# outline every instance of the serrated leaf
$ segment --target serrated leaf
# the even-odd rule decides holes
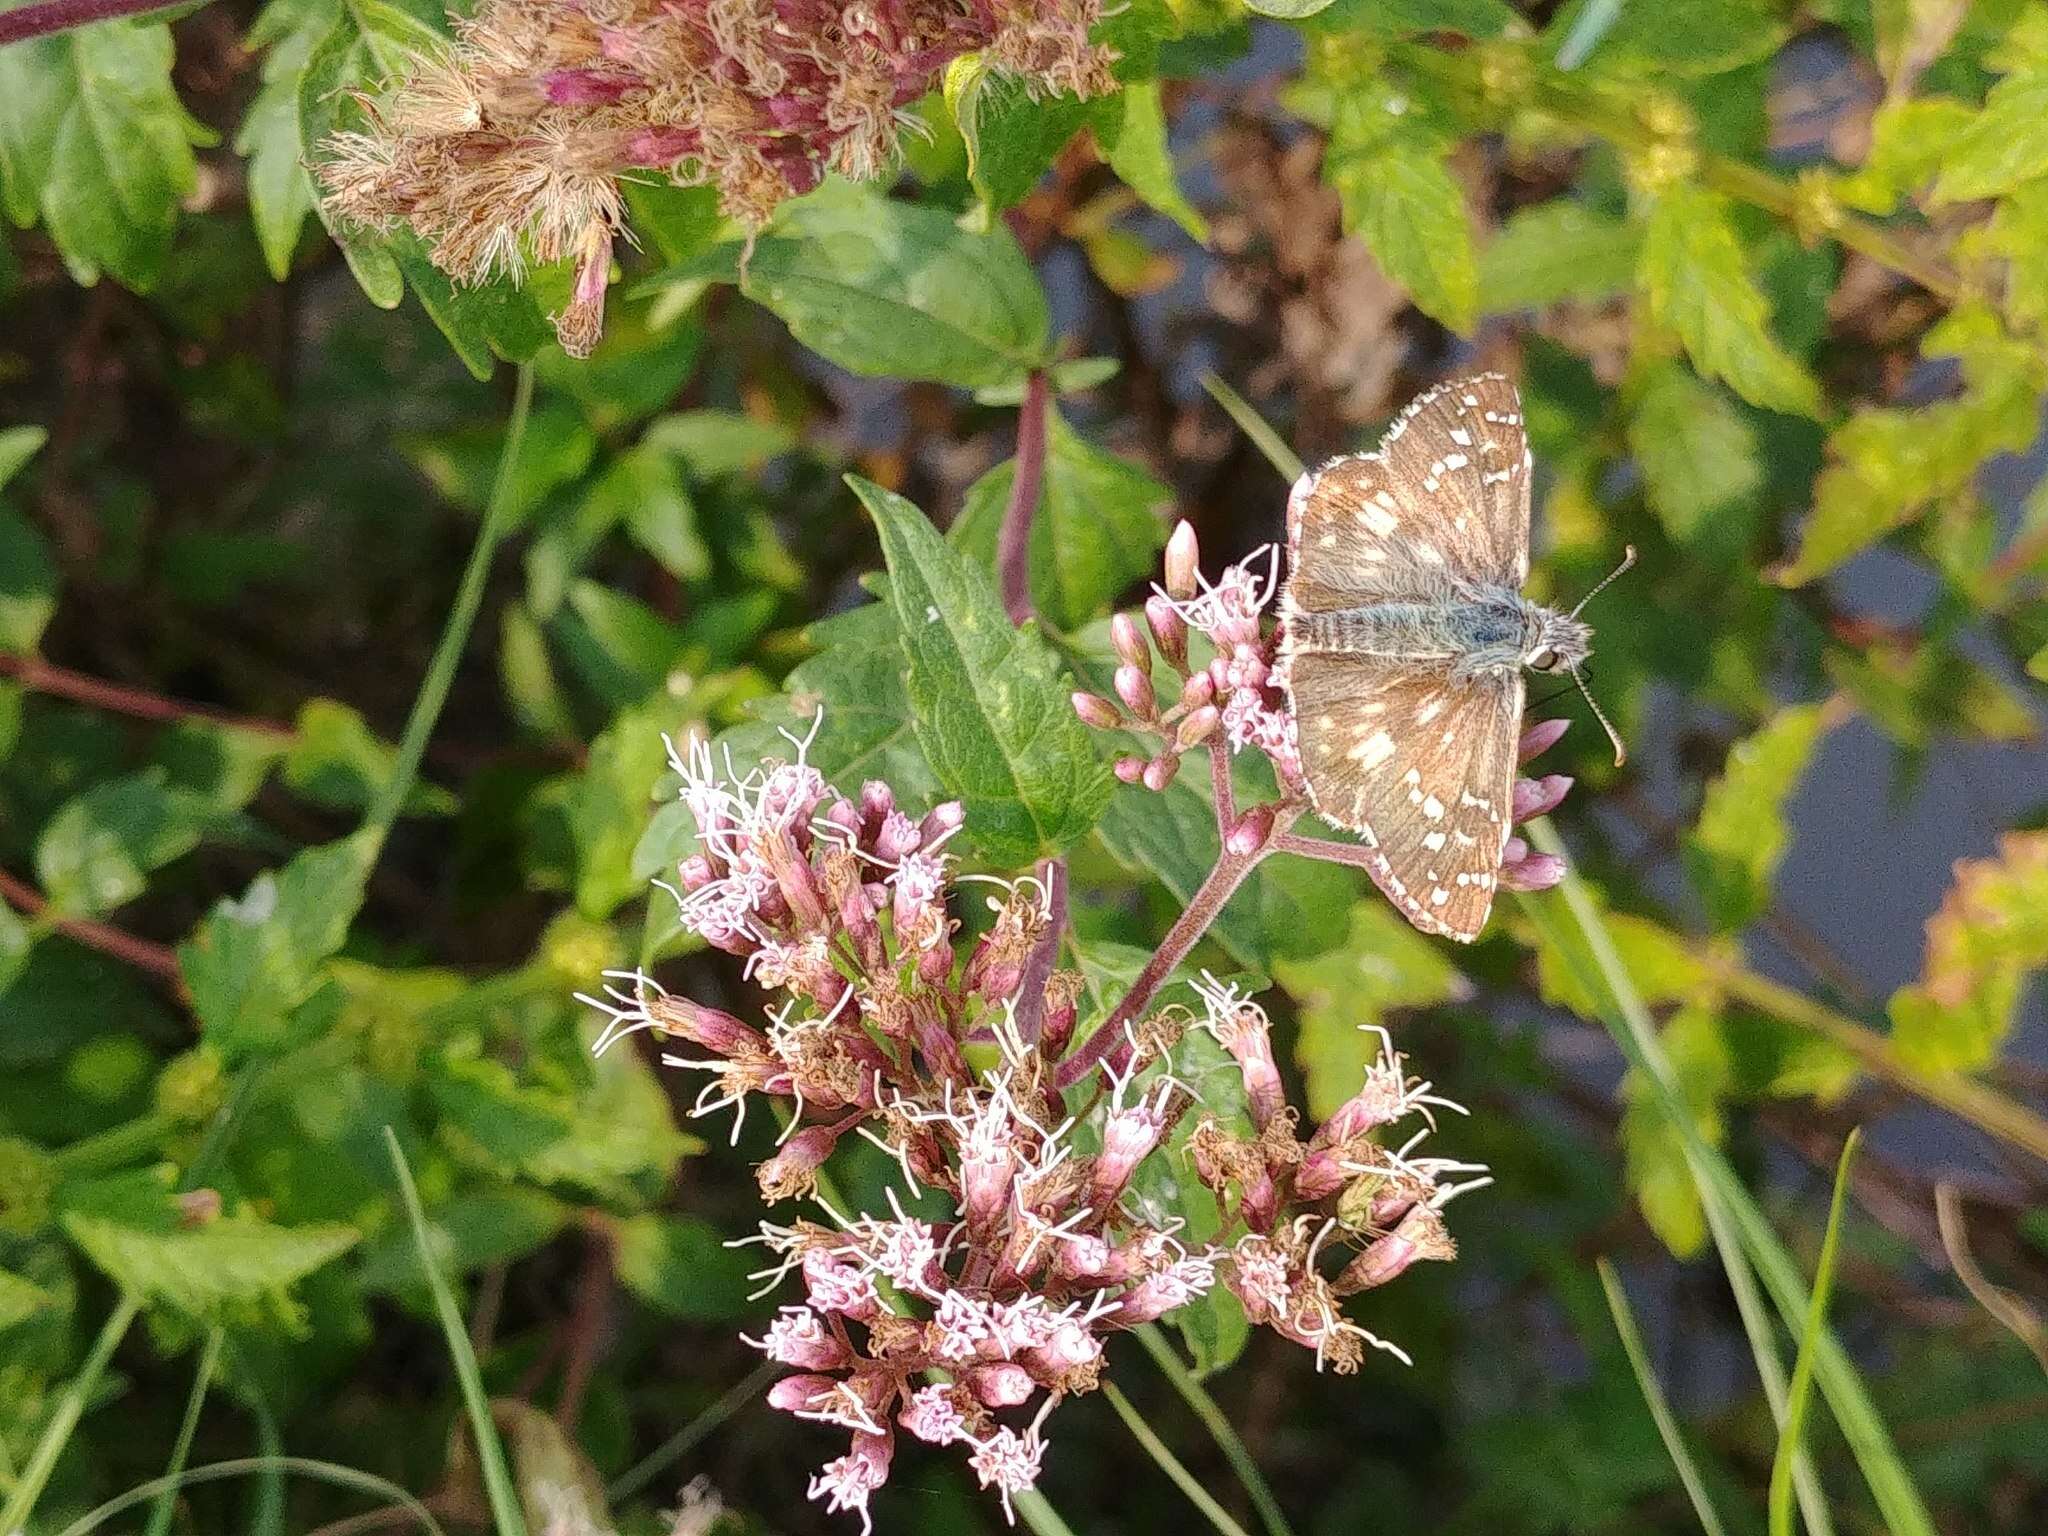
[[[1890,1004],[1894,1040],[1902,1053],[1929,1072],[1978,1070],[1993,1062],[2012,1028],[2029,976],[2048,966],[2048,832],[2006,833],[1994,858],[1957,861],[1953,884],[1926,929],[1926,951],[1920,980],[1894,994]]]
[[[1981,112],[1948,146],[1933,193],[1934,202],[1943,203],[1997,196],[2011,192],[2024,183],[2048,173],[2048,58],[2023,53],[2009,60],[2014,68],[1988,92]]]
[[[1565,300],[1597,301],[1630,291],[1641,243],[1640,231],[1629,223],[1603,215],[1563,197],[1522,210],[1511,216],[1478,257],[1478,308],[1484,313],[1543,308]]]
[[[1836,178],[1832,185],[1835,196],[1848,206],[1877,215],[1887,215],[1897,210],[1902,200],[1924,188],[1940,170],[1954,143],[1975,123],[1976,109],[1950,97],[1931,96],[1884,101],[1872,117],[1869,145],[1861,165],[1853,173]]]
[[[1324,164],[1324,176],[1339,194],[1345,230],[1361,237],[1386,275],[1406,288],[1417,308],[1456,331],[1470,330],[1478,310],[1478,271],[1463,188],[1452,176],[1445,161],[1446,139],[1423,120],[1419,110],[1382,77],[1374,77],[1356,90],[1343,90],[1337,99]]]
[[[263,61],[262,85],[244,117],[232,147],[247,160],[246,183],[251,221],[271,276],[281,282],[287,279],[306,219],[314,210],[314,193],[305,166],[300,130],[299,88],[306,66],[331,21],[325,3],[309,8],[290,0],[272,0],[245,41],[251,46],[274,37]]]
[[[908,664],[907,689],[922,753],[947,791],[962,801],[968,817],[964,835],[993,863],[1010,868],[1064,850],[1091,829],[1108,798],[1111,777],[1087,729],[1075,716],[1054,656],[1033,628],[1013,628],[985,574],[948,546],[918,508],[900,496],[853,475],[847,479],[875,521],[889,573],[889,594]]]
[[[1302,1005],[1295,1055],[1307,1088],[1309,1116],[1320,1122],[1360,1090],[1367,1067],[1382,1056],[1382,1039],[1367,1027],[1383,1024],[1390,1011],[1468,998],[1472,988],[1441,947],[1432,944],[1377,898],[1353,904],[1348,935],[1339,945],[1309,959],[1275,959],[1274,978]]]
[[[673,700],[659,694],[643,705],[622,712],[594,742],[568,801],[569,822],[577,853],[575,898],[578,910],[588,917],[602,919],[642,891],[644,878],[633,873],[633,854],[647,827],[652,804],[652,791],[665,766],[664,731],[675,728],[677,712]]]
[[[189,853],[219,816],[209,802],[170,787],[162,770],[153,770],[99,782],[65,803],[42,829],[35,846],[36,873],[46,895],[63,912],[86,914],[109,911],[143,894],[149,873]]]
[[[981,199],[981,226],[992,227],[987,217],[1016,205],[1036,186],[1074,134],[1096,120],[1112,120],[1101,104],[1064,93],[1035,93],[1021,78],[991,68],[981,53],[969,53],[952,60],[943,76],[942,93],[967,150],[969,179]]]
[[[17,223],[40,213],[75,280],[90,285],[105,271],[139,292],[153,289],[168,257],[179,205],[196,184],[193,145],[209,138],[185,112],[171,83],[173,44],[164,24],[117,20],[27,40],[0,50],[0,177]]]
[[[93,1261],[128,1294],[209,1320],[220,1318],[224,1308],[271,1298],[350,1248],[359,1236],[353,1228],[337,1225],[281,1226],[249,1217],[225,1217],[189,1231],[154,1230],[75,1212],[64,1216],[65,1229]]]
[[[178,951],[179,962],[206,1040],[228,1060],[237,1060],[283,1043],[290,1014],[311,994],[318,981],[320,963],[340,948],[361,902],[377,843],[369,833],[359,833],[349,839],[304,850],[279,871],[258,876],[241,898],[221,901]]]
[[[1771,882],[1790,836],[1784,808],[1824,735],[1843,717],[1839,702],[1785,707],[1756,732],[1733,745],[1722,774],[1708,785],[1699,818],[1684,842],[1685,864],[1714,928],[1723,932],[1739,929],[1762,914],[1771,900]]]
[[[1764,481],[1760,447],[1750,421],[1716,389],[1700,381],[1678,363],[1653,364],[1634,395],[1627,428],[1629,445],[1643,476],[1647,501],[1673,539],[1683,542],[1693,537],[1713,514],[1752,495]]]
[[[1140,467],[1097,448],[1074,432],[1055,411],[1052,415],[1039,504],[1031,525],[1029,576],[1034,605],[1054,629],[1071,631],[1094,617],[1119,594],[1150,571],[1168,533],[1160,512],[1172,504],[1173,492]],[[1004,515],[1015,477],[1015,460],[998,465],[970,486],[948,540],[992,570]]]
[[[1097,115],[1095,135],[1116,175],[1150,207],[1174,220],[1194,241],[1206,243],[1209,231],[1205,217],[1187,200],[1175,177],[1159,81],[1131,81],[1121,92],[1122,112],[1119,118],[1106,111]]]
[[[1829,463],[1815,483],[1813,510],[1801,526],[1794,555],[1769,574],[1780,585],[1797,586],[1818,578],[1925,511],[1936,500],[1967,488],[1981,465],[1996,453],[2020,451],[2033,441],[2038,428],[2038,367],[2025,344],[2005,339],[1995,319],[1979,307],[1958,308],[1922,341],[1925,353],[1964,357],[1965,389],[1958,398],[1915,407],[1871,407],[1858,410],[1828,440]]]
[[[1313,956],[1342,942],[1356,893],[1355,881],[1336,865],[1289,857],[1268,860],[1253,870],[1216,919],[1210,935],[1241,964],[1269,976],[1282,956]],[[1162,794],[1122,786],[1113,793],[1097,829],[1106,847],[1127,869],[1156,878],[1181,902],[1190,900],[1221,852],[1213,811],[1208,798],[1184,777],[1176,779]]]
[[[1965,236],[1971,248],[2005,263],[2004,311],[2016,328],[2037,327],[2048,320],[2048,177],[2021,186],[1997,202],[1990,222]]]
[[[1739,396],[1762,408],[1811,416],[1820,410],[1819,386],[1770,331],[1769,306],[1730,218],[1727,198],[1695,186],[1674,186],[1658,197],[1649,214],[1637,278],[1653,320],[1676,333],[1700,373],[1728,384]]]
[[[301,707],[282,764],[282,779],[295,792],[320,805],[339,810],[365,810],[383,788],[395,766],[396,750],[377,738],[357,710],[337,701],[313,698]],[[412,815],[449,815],[458,807],[454,796],[441,786],[421,782],[414,785],[406,800],[405,813]]]
[[[786,203],[757,242],[742,274],[737,247],[727,247],[670,275],[737,281],[743,292],[780,316],[801,343],[856,374],[932,380],[969,388],[1004,383],[1047,361],[1049,312],[1036,276],[1013,237],[1000,225],[983,234],[964,231],[944,211],[891,200],[864,186],[830,179],[816,191]]]

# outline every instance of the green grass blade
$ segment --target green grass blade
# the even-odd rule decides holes
[[[385,1136],[417,1248],[455,1367],[478,1451],[478,1460],[498,1536],[528,1536],[522,1507],[491,1412],[481,1376],[453,1291],[431,1250],[429,1232],[414,1179],[394,1130],[386,1125]]]
[[[1810,1301],[1798,1267],[1772,1230],[1764,1214],[1717,1150],[1704,1143],[1683,1101],[1648,1014],[1599,915],[1575,874],[1568,873],[1559,891],[1595,960],[1597,975],[1580,977],[1596,997],[1606,994],[1615,1006],[1601,1015],[1631,1066],[1640,1069],[1678,1133],[1724,1263],[1730,1258],[1722,1223],[1770,1296],[1788,1330],[1802,1327]],[[1857,1371],[1825,1328],[1814,1340],[1814,1374],[1892,1536],[1935,1536],[1934,1525]],[[1546,898],[1524,899],[1523,908],[1569,961],[1572,951]],[[1539,850],[1563,857],[1564,847],[1548,823],[1540,820],[1525,830]],[[1802,1497],[1801,1508],[1811,1531],[1826,1530],[1825,1504]]]
[[[718,1400],[691,1419],[668,1440],[613,1481],[606,1490],[607,1503],[615,1507],[642,1491],[661,1473],[692,1450],[749,1401],[762,1394],[786,1369],[772,1360],[761,1365],[726,1392]]]
[[[183,1419],[166,1470],[166,1479],[175,1479],[184,1471],[204,1406],[218,1363],[224,1336],[217,1326],[209,1332],[204,1343]],[[165,1489],[152,1508],[144,1536],[168,1536],[175,1509],[176,1483]]]
[[[1241,1526],[1223,1509],[1164,1444],[1114,1382],[1104,1380],[1101,1385],[1105,1396],[1140,1445],[1207,1519],[1220,1536],[1248,1536]]]
[[[1284,1514],[1250,1452],[1217,1403],[1181,1359],[1157,1323],[1145,1323],[1132,1330],[1144,1348],[1201,1421],[1232,1466],[1270,1536],[1294,1536]]]
[[[1204,387],[1290,485],[1304,473],[1303,463],[1281,436],[1262,418],[1240,394],[1213,372],[1204,372],[1200,381]]]
[[[125,1294],[106,1320],[77,1376],[63,1392],[0,1514],[0,1532],[13,1533],[25,1530],[31,1514],[115,1351],[140,1311],[140,1301]]]
[[[365,826],[374,830],[380,843],[394,825],[415,780],[427,743],[446,699],[481,603],[492,560],[505,529],[520,449],[529,417],[535,379],[530,365],[521,365],[517,371],[515,395],[491,490],[469,559],[462,573],[451,609],[402,733],[391,775],[380,791],[365,820]]]
[[[1705,1483],[1683,1440],[1679,1426],[1646,1352],[1629,1303],[1612,1266],[1604,1257],[1596,1265],[1616,1330],[1655,1424],[1706,1536],[1725,1536],[1724,1529],[1706,1491]],[[1786,1460],[1788,1497],[1790,1490],[1790,1459]]]
[[[1770,1536],[1793,1536],[1791,1466],[1802,1444],[1810,1399],[1818,1342],[1826,1330],[1826,1316],[1834,1275],[1839,1237],[1851,1165],[1862,1135],[1858,1128],[1847,1137],[1840,1156],[1828,1221],[1814,1280],[1808,1313],[1792,1380],[1789,1404],[1773,1463],[1769,1501]]]
[[[145,1482],[86,1513],[61,1531],[57,1536],[87,1536],[114,1517],[141,1504],[191,1485],[248,1476],[280,1477],[291,1474],[371,1494],[407,1512],[429,1536],[446,1536],[428,1508],[406,1489],[379,1476],[339,1464],[295,1456],[260,1456],[214,1463]]]

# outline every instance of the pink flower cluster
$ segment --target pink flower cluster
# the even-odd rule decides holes
[[[626,233],[620,177],[639,170],[718,189],[723,211],[757,229],[786,197],[813,189],[828,169],[867,180],[894,163],[901,134],[922,126],[908,108],[932,89],[949,62],[973,51],[1035,92],[1102,93],[1112,89],[1112,52],[1089,41],[1100,0],[592,0],[485,0],[451,45],[361,99],[365,125],[318,146],[318,172],[339,215],[380,231],[407,222],[450,276],[465,283],[570,258],[576,263],[573,295],[556,321],[565,349],[582,356],[598,339],[614,239]]]
[[[1056,966],[1065,927],[1063,874],[1055,863],[1011,883],[963,872],[952,850],[963,816],[950,802],[918,815],[873,781],[850,800],[829,789],[793,737],[794,757],[738,772],[701,744],[670,752],[699,840],[669,888],[689,929],[745,961],[747,975],[778,998],[759,1025],[670,993],[639,973],[615,973],[602,998],[585,998],[608,1015],[599,1050],[639,1029],[694,1047],[662,1058],[707,1080],[694,1112],[743,1111],[754,1094],[776,1105],[788,1128],[757,1176],[769,1201],[813,1195],[826,1157],[855,1133],[888,1151],[903,1175],[885,1210],[839,1212],[818,1198],[826,1220],[765,1224],[757,1238],[773,1258],[759,1279],[800,1278],[804,1293],[750,1342],[790,1371],[771,1391],[775,1406],[848,1433],[849,1444],[811,1480],[811,1497],[866,1517],[901,1435],[959,1449],[981,1484],[1009,1502],[1038,1479],[1048,1413],[1063,1397],[1096,1389],[1107,1335],[1153,1321],[1226,1282],[1254,1316],[1340,1370],[1354,1369],[1371,1335],[1337,1315],[1337,1298],[1452,1250],[1435,1213],[1451,1193],[1435,1181],[1457,1166],[1381,1147],[1382,1130],[1438,1101],[1386,1056],[1348,1111],[1298,1144],[1261,1011],[1208,985],[1203,1019],[1176,1005],[1084,1035],[1082,975]],[[1182,1221],[1132,1194],[1148,1159],[1187,1158],[1243,1227],[1234,1247],[1184,1241]],[[1185,1123],[1199,1102],[1173,1071],[1189,1023],[1210,1029],[1241,1066],[1253,1117]],[[986,912],[963,922],[974,895]]]

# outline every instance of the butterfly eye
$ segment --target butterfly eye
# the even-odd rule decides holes
[[[1553,671],[1560,661],[1556,652],[1551,646],[1541,646],[1529,653],[1526,659],[1527,665],[1536,670],[1546,672]]]

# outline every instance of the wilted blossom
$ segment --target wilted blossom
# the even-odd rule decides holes
[[[644,1029],[675,1045],[662,1060],[705,1079],[694,1112],[742,1114],[752,1097],[765,1098],[788,1127],[758,1176],[769,1201],[811,1196],[821,1214],[761,1226],[763,1293],[787,1279],[801,1287],[748,1342],[789,1371],[770,1391],[771,1404],[848,1437],[808,1483],[811,1498],[866,1520],[901,1435],[952,1448],[1005,1507],[1035,1484],[1048,1447],[1048,1415],[1064,1397],[1096,1390],[1108,1335],[1158,1319],[1228,1283],[1262,1321],[1341,1371],[1355,1368],[1371,1335],[1339,1315],[1340,1298],[1454,1251],[1436,1213],[1463,1185],[1441,1182],[1466,1166],[1420,1156],[1406,1123],[1443,1104],[1387,1050],[1367,1075],[1358,1100],[1304,1142],[1284,1098],[1262,1012],[1224,988],[1205,983],[1199,1024],[1240,1065],[1246,1093],[1205,1106],[1175,1071],[1177,1054],[1194,1048],[1188,1008],[1174,1005],[1119,1021],[1082,1017],[1082,977],[1057,965],[1065,922],[1063,876],[1056,865],[1007,883],[963,871],[955,846],[964,818],[951,802],[920,813],[877,781],[844,798],[805,761],[810,739],[793,740],[794,757],[738,770],[701,743],[670,750],[700,847],[666,887],[688,928],[737,957],[774,1002],[747,1020],[672,994],[637,972],[612,975],[599,1049]],[[902,1173],[883,1210],[839,1210],[816,1196],[823,1161],[852,1134],[885,1148]],[[1198,1171],[1227,1215],[1214,1241],[1190,1241],[1179,1217],[1143,1194],[1147,1168],[1160,1158]]]
[[[1153,736],[1158,744],[1149,756],[1124,755],[1114,765],[1119,780],[1161,792],[1178,776],[1184,754],[1219,743],[1233,754],[1252,748],[1269,758],[1281,788],[1279,801],[1235,811],[1223,833],[1230,852],[1249,855],[1263,848],[1276,829],[1284,829],[1308,804],[1294,720],[1281,673],[1277,629],[1268,631],[1264,618],[1280,588],[1278,548],[1266,546],[1209,581],[1200,574],[1197,535],[1184,521],[1171,536],[1165,553],[1163,580],[1143,607],[1144,624],[1121,613],[1112,622],[1111,637],[1118,664],[1112,680],[1117,702],[1086,691],[1072,695],[1076,714],[1092,727]],[[1563,878],[1564,864],[1554,856],[1533,853],[1522,838],[1509,838],[1498,878],[1502,888],[1527,891],[1547,889]],[[1516,781],[1511,820],[1519,823],[1554,810],[1574,783],[1568,775]],[[1524,763],[1560,740],[1568,722],[1554,719],[1530,727],[1521,738],[1520,755]],[[1153,659],[1155,653],[1181,685],[1177,697],[1160,706]],[[1340,845],[1321,843],[1292,850],[1326,858]],[[1207,661],[1190,655],[1190,633],[1208,641]]]
[[[598,339],[614,242],[627,234],[621,179],[634,174],[717,188],[722,211],[756,230],[786,197],[813,189],[829,169],[866,180],[894,163],[902,133],[922,126],[910,110],[954,60],[972,52],[1034,93],[1109,91],[1114,52],[1088,40],[1103,11],[1100,0],[558,0],[486,0],[443,49],[414,57],[403,76],[360,98],[366,126],[334,135],[316,150],[317,170],[340,216],[379,230],[409,223],[444,272],[466,284],[566,259],[575,262],[571,299],[555,320],[566,350],[583,356]]]

